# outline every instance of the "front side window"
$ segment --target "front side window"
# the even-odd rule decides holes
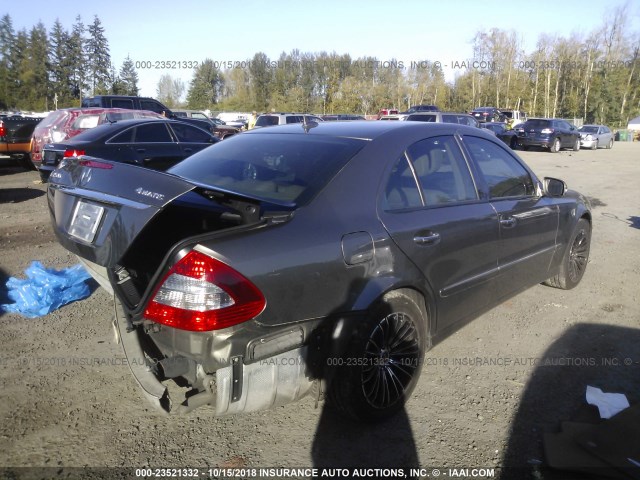
[[[140,106],[142,110],[147,110],[152,111],[158,113],[162,113],[166,111],[166,107],[165,109],[160,103],[154,101],[148,100],[141,100],[140,102]]]
[[[180,142],[195,143],[210,143],[212,136],[206,132],[196,127],[190,125],[179,123],[172,123],[171,127],[176,135],[176,136]]]
[[[467,136],[463,138],[471,156],[481,172],[489,188],[491,198],[522,196],[528,196],[535,194],[535,188],[531,177],[527,170],[509,153],[498,145],[485,139],[471,136]]]

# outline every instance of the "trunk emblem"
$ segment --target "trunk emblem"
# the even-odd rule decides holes
[[[138,187],[135,191],[137,194],[159,200],[163,201],[165,196],[166,195],[150,191],[142,188],[143,187]]]

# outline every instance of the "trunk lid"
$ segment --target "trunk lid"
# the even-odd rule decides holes
[[[55,234],[66,249],[87,260],[103,267],[111,268],[117,265],[135,239],[149,222],[166,206],[178,197],[196,188],[193,184],[173,175],[126,164],[86,157],[68,158],[49,176],[48,201]]]

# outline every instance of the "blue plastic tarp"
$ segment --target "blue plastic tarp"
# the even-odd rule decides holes
[[[28,279],[18,279],[14,277],[9,278],[6,283],[8,298],[15,303],[0,305],[3,311],[13,313],[18,313],[30,318],[40,317],[68,303],[88,297],[92,291],[86,282],[90,277],[81,264],[61,270],[47,269],[39,261],[35,261],[24,271]]]

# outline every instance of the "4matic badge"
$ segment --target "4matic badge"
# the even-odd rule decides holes
[[[138,187],[135,191],[137,194],[148,197],[158,200],[163,201],[165,195],[147,190],[142,188],[143,187]]]

